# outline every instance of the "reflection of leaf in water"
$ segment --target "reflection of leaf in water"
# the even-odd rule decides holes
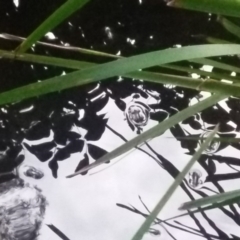
[[[89,144],[88,145],[88,149],[89,153],[93,159],[97,160],[98,159],[104,155],[108,153],[107,151],[95,145]]]
[[[63,240],[70,240],[65,234],[52,224],[46,224],[49,228]]]
[[[84,159],[80,161],[75,170],[76,173],[78,171],[89,164],[89,158],[87,154],[84,154]],[[87,174],[88,171],[84,172],[80,174],[83,175]]]
[[[42,121],[31,127],[27,132],[25,136],[26,139],[31,141],[32,140],[38,140],[49,136],[50,134],[50,129],[49,122],[47,121]]]

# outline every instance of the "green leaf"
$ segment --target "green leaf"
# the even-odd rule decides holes
[[[130,72],[140,69],[168,63],[205,57],[238,54],[240,54],[240,45],[227,44],[225,45],[208,45],[190,46],[179,48],[167,49],[143,54],[127,58],[120,59],[110,62],[98,65],[85,69],[73,72],[63,76],[54,77],[41,82],[30,84],[26,86],[11,90],[0,94],[0,104],[4,104],[29,98],[73,87],[94,82],[116,76],[122,76]],[[216,81],[207,81],[203,84],[202,80],[191,81],[188,79],[177,79],[169,75],[168,77],[177,84],[182,82],[182,86],[188,87],[188,85],[197,89],[210,89],[215,91]],[[237,95],[239,91],[236,84],[234,87],[230,84],[222,83],[218,83],[222,85],[216,90],[220,92],[225,92]],[[162,79],[157,82],[167,83],[162,75]],[[161,76],[154,75],[155,81]],[[147,77],[149,77],[149,73],[141,73]],[[127,74],[131,77],[134,74]]]
[[[211,204],[215,204],[220,202],[235,199],[239,199],[235,202],[239,202],[240,192],[240,190],[233,190],[235,191],[231,191],[215,195],[207,197],[202,198],[197,200],[192,201],[183,203],[179,208],[179,210],[187,210],[200,207]]]
[[[165,68],[179,71],[189,73],[194,73],[203,76],[210,77],[216,79],[226,79],[232,81],[240,81],[240,79],[235,77],[229,76],[231,75],[222,74],[211,72],[206,72],[206,71],[193,68],[180,66],[171,64],[172,65],[162,65],[159,67],[164,68]]]
[[[240,68],[224,63],[214,60],[205,58],[203,59],[193,59],[188,62],[192,62],[204,65],[209,65],[219,69],[228,70],[226,71],[240,73]]]
[[[49,17],[37,28],[36,28],[28,38],[20,44],[20,45],[15,51],[18,53],[22,53],[26,51],[37,41],[42,37],[48,32],[54,28],[67,18],[86,4],[90,0],[68,0],[60,7]]]
[[[231,198],[233,199],[223,201],[219,203],[214,203],[211,205],[206,207],[202,207],[195,210],[188,210],[188,212],[186,213],[171,217],[172,218],[165,219],[162,221],[160,222],[165,222],[176,219],[177,218],[178,218],[192,214],[193,214],[214,209],[230,205],[235,203],[239,203],[240,201],[240,197],[235,197],[237,198]]]
[[[16,54],[13,52],[8,51],[0,50],[0,58],[7,59],[11,59],[16,60],[33,63],[37,63],[39,64],[56,66],[65,68],[76,69],[81,69],[91,67],[97,65],[97,64],[92,63],[83,61],[79,61],[75,60],[67,59],[52,57],[45,56],[41,55],[30,54],[24,53],[20,54]]]
[[[237,37],[240,38],[240,27],[235,24],[227,19],[222,17],[219,17],[218,21],[219,19],[219,21],[226,30]]]
[[[227,97],[225,96],[227,95],[214,95],[204,100],[177,113],[168,119],[160,123],[154,127],[148,130],[124,144],[100,158],[95,162],[72,174],[66,177],[70,178],[82,173],[86,171],[96,167],[123,154],[142,143],[161,134],[168,129],[173,126],[187,118],[204,109],[211,106]]]
[[[206,42],[214,44],[230,44],[234,42],[232,42],[221,39],[208,36],[205,36],[204,39]]]
[[[167,4],[168,6],[182,8],[190,10],[198,11],[223,15],[236,17],[240,17],[240,1],[238,0],[167,0]]]
[[[154,209],[146,219],[142,225],[132,239],[133,240],[141,240],[145,232],[147,232],[149,228],[163,208],[177,188],[181,183],[185,176],[190,170],[194,164],[199,158],[201,155],[203,151],[207,149],[214,136],[218,130],[218,127],[216,127],[199,149],[193,156],[189,162],[186,165],[183,170],[179,174],[163,196],[158,203]]]
[[[219,137],[218,139],[217,137],[213,139],[213,142],[218,142],[233,143],[238,143],[240,142],[240,138],[223,137]],[[203,137],[195,137],[187,136],[185,137],[175,137],[176,139],[183,140],[198,141],[202,141],[207,138]]]
[[[86,54],[99,56],[106,57],[116,58],[121,58],[121,56],[119,56],[103,52],[93,50],[89,49],[72,46],[64,46],[50,43],[39,41],[38,41],[34,43],[36,44],[57,49],[68,51],[81,52],[79,53]],[[1,34],[0,33],[0,38],[1,38],[14,41],[20,41],[26,40],[26,38],[20,37],[18,36],[5,33]],[[16,52],[15,55],[18,55]]]

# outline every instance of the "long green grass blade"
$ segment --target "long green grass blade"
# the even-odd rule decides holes
[[[185,9],[198,11],[223,15],[236,17],[240,17],[240,1],[238,0],[167,0],[167,5],[173,7],[183,8]]]
[[[180,66],[171,64],[172,65],[162,65],[159,67],[164,68],[165,68],[179,71],[187,73],[194,73],[203,76],[210,77],[216,79],[226,79],[232,81],[240,81],[240,79],[238,78],[233,77],[229,75],[216,73],[212,72],[208,72],[201,70],[193,68]]]
[[[205,58],[203,59],[193,59],[188,62],[192,62],[204,65],[209,65],[219,69],[228,70],[226,71],[240,73],[240,68],[224,63],[214,60]]]
[[[4,104],[29,98],[73,87],[94,82],[116,76],[122,76],[127,73],[130,73],[139,69],[146,68],[158,65],[197,58],[236,54],[240,54],[240,45],[209,45],[189,46],[176,49],[176,48],[157,51],[126,58],[120,59],[110,62],[98,65],[85,69],[77,71],[61,76],[54,77],[41,82],[30,84],[26,86],[11,90],[0,94],[0,104]],[[187,79],[182,85],[188,87],[189,84],[198,89],[204,89],[207,87],[214,90],[216,86],[215,82],[210,80],[203,83],[202,80],[196,81],[195,85]],[[237,94],[236,89],[229,84],[220,83],[224,85],[224,89],[220,87],[218,90],[225,93],[225,92]],[[162,77],[161,82],[166,83]],[[177,80],[170,76],[173,81]],[[179,78],[177,82],[181,82]],[[155,77],[159,77],[156,74]]]
[[[96,167],[123,154],[127,152],[133,148],[146,141],[159,135],[171,127],[200,111],[211,106],[227,97],[225,96],[227,95],[214,95],[200,102],[181,111],[177,113],[168,119],[160,123],[154,127],[148,130],[140,135],[136,137],[107,154],[100,158],[95,162],[72,174],[66,177],[70,178],[82,173],[86,171]]]
[[[60,67],[72,69],[81,69],[95,66],[96,64],[88,62],[75,60],[67,59],[52,57],[45,56],[41,55],[30,54],[26,53],[20,54],[16,54],[13,52],[8,51],[0,50],[0,58],[5,59],[9,59],[22,61],[26,62],[35,63],[46,65],[50,65]]]
[[[192,201],[183,203],[179,208],[179,210],[189,210],[195,208],[201,207],[206,205],[218,203],[220,202],[229,200],[234,199],[238,199],[237,203],[239,200],[240,194],[240,190],[233,190],[235,191],[231,191],[215,195],[207,197],[202,198],[197,200]]]
[[[240,38],[240,27],[235,24],[227,19],[222,17],[221,17],[218,19],[219,21],[226,30],[237,37]]]
[[[228,94],[226,95],[240,96],[240,83],[236,84],[221,82],[210,79],[202,80],[204,79],[193,79],[189,77],[182,77],[174,75],[156,73],[144,71],[140,73],[136,72],[132,73],[124,74],[124,76],[145,80],[150,82],[166,84],[170,84],[186,88],[193,89],[200,91],[206,91],[215,93]]]
[[[172,218],[165,219],[161,222],[167,222],[171,220],[172,220],[185,216],[192,214],[193,214],[214,209],[230,205],[235,203],[239,203],[240,201],[240,197],[238,197],[228,200],[223,201],[219,203],[214,203],[206,207],[202,207],[195,210],[190,210],[187,212],[186,213],[171,217]]]
[[[86,4],[90,0],[68,0],[61,6],[49,17],[35,30],[30,35],[26,40],[21,43],[19,47],[15,50],[18,53],[22,53],[26,51],[36,42],[48,32],[54,28],[67,18]]]
[[[36,44],[48,47],[55,48],[61,50],[78,52],[84,54],[100,56],[105,57],[109,57],[117,59],[117,58],[121,58],[121,56],[119,56],[107,53],[89,49],[72,46],[64,46],[50,43],[39,41],[38,41],[34,43]],[[0,38],[1,38],[14,41],[22,41],[26,40],[26,38],[20,37],[18,36],[5,33],[1,33],[3,34],[0,34]],[[19,55],[17,54],[15,53],[15,55]]]
[[[200,79],[193,79],[189,77],[181,77],[173,75],[142,71],[123,74],[124,77],[139,79],[157,83],[168,84],[172,84],[187,88],[208,91],[218,93],[226,93],[232,95],[237,95],[240,91],[240,86],[234,84],[230,84],[216,81],[209,79],[207,81]],[[82,69],[91,67],[96,66],[96,64],[87,62],[73,60],[69,60],[58,58],[39,56],[28,54],[19,54],[15,56],[15,59],[19,60],[36,62],[37,63],[48,64],[70,68],[77,69]],[[0,98],[0,104],[5,104],[15,100],[16,102],[16,96],[22,96],[23,99],[28,97],[28,93],[31,97],[39,94],[38,89],[34,89],[34,83],[32,88],[31,91],[27,91],[25,87],[9,91],[13,94],[10,95],[8,91],[8,93],[2,94],[2,98]],[[5,58],[14,58],[14,53],[0,50],[0,57],[1,55]],[[85,83],[85,81],[83,81],[78,84],[78,86]],[[238,80],[236,77],[231,80]],[[88,83],[92,82],[88,79]],[[29,88],[32,85],[28,85]],[[53,90],[53,88],[51,89],[48,90]]]
[[[221,39],[208,36],[205,36],[204,38],[206,42],[214,44],[229,44],[234,43],[226,40]]]
[[[146,231],[147,232],[151,225],[157,217],[167,202],[181,183],[185,176],[190,170],[194,164],[199,158],[204,150],[208,148],[209,144],[218,130],[218,127],[216,127],[199,149],[193,156],[189,162],[186,165],[183,170],[179,174],[158,203],[154,209],[146,219],[142,225],[132,239],[133,240],[141,240]]]
[[[238,143],[240,142],[240,138],[223,137],[219,137],[218,139],[217,137],[213,139],[213,142],[217,142],[232,143]],[[174,139],[177,138],[175,139],[182,140],[198,141],[202,141],[207,138],[203,137],[195,137],[187,136],[185,137],[174,137]]]

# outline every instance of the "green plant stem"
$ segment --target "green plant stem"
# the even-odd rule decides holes
[[[75,12],[85,5],[90,0],[68,0],[61,6],[49,17],[38,27],[34,30],[26,40],[24,40],[16,50],[15,49],[16,53],[22,53],[26,51],[36,42],[48,32],[50,31]]]

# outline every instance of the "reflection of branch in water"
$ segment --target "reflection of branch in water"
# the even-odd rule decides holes
[[[63,240],[71,240],[69,238],[56,227],[52,224],[46,224],[53,232]]]
[[[116,135],[123,140],[123,141],[128,142],[128,140],[115,130],[108,125],[106,123],[106,127]],[[135,149],[137,149],[142,152],[143,152],[153,159],[161,166],[162,166],[159,160],[152,155],[146,151],[142,149],[139,147],[135,147]],[[145,144],[145,143],[146,142],[142,143]]]
[[[164,228],[165,231],[174,239],[175,239],[173,235],[169,232],[161,222],[158,222],[159,226],[160,224],[162,228]],[[143,201],[141,197],[142,196],[139,196],[139,200],[140,200],[142,204],[148,212],[150,214],[151,213],[147,206],[146,205]]]

